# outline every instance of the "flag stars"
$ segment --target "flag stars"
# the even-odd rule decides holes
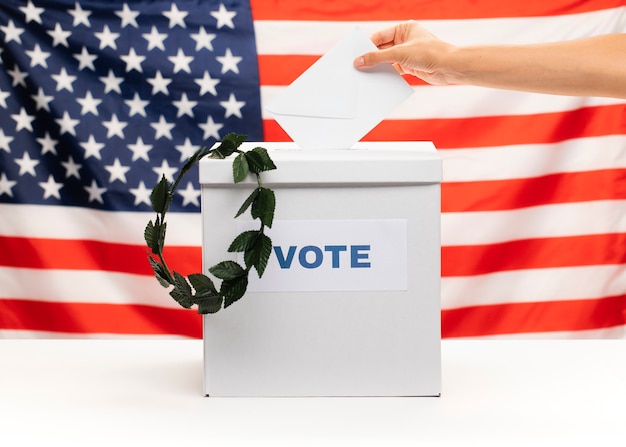
[[[68,161],[64,162],[61,162],[61,165],[65,168],[66,172],[65,176],[66,178],[75,177],[80,180],[80,176],[79,171],[82,167],[82,165],[75,162],[71,156],[69,156]]]
[[[83,46],[80,55],[74,55],[75,59],[79,62],[78,70],[83,70],[84,68],[88,68],[92,70],[92,71],[96,71],[94,63],[98,56],[90,54],[85,46]]]
[[[164,95],[169,95],[168,87],[172,80],[167,78],[163,77],[160,71],[157,71],[154,78],[148,78],[147,80],[152,86],[152,95],[155,95],[160,92],[166,94]]]
[[[179,10],[175,3],[172,3],[171,7],[169,11],[163,12],[163,15],[169,19],[169,28],[171,29],[178,25],[183,28],[187,28],[184,20],[188,14],[188,12]]]
[[[39,87],[37,95],[32,95],[31,98],[35,101],[36,109],[39,110],[43,109],[49,112],[50,108],[49,104],[52,100],[54,96],[47,96],[41,87]]]
[[[81,24],[87,27],[91,27],[89,19],[91,12],[86,10],[82,9],[78,1],[75,1],[75,8],[68,11],[71,16],[72,14],[73,20],[73,26],[75,27]]]
[[[151,207],[151,190],[146,187],[143,181],[140,182],[137,188],[129,188],[129,192],[135,196],[134,202],[135,207],[136,206],[143,203]]]
[[[107,138],[112,138],[113,136],[117,136],[123,139],[124,137],[123,129],[127,126],[126,122],[119,121],[117,115],[113,114],[110,121],[103,121],[103,125],[107,128],[108,132],[107,133]]]
[[[93,34],[100,40],[99,49],[103,49],[109,47],[115,50],[117,49],[116,41],[119,37],[120,34],[111,32],[108,26],[109,25],[105,25],[102,32],[97,32]]]
[[[58,141],[54,139],[50,136],[49,132],[47,132],[43,138],[37,138],[36,140],[41,146],[42,150],[41,154],[44,155],[49,152],[53,154],[53,155],[57,155],[56,147],[55,147]]]
[[[28,152],[24,152],[24,153],[21,159],[15,159],[15,162],[20,166],[19,172],[19,176],[26,175],[24,174],[29,174],[36,178],[35,167],[39,164],[39,160],[35,160],[31,158]]]
[[[44,12],[44,8],[40,7],[35,7],[31,0],[29,0],[26,7],[19,7],[20,11],[22,11],[25,15],[25,22],[28,23],[32,21],[37,23],[42,24],[41,14]]]
[[[166,33],[159,33],[156,27],[152,26],[150,33],[145,33],[141,35],[148,43],[148,48],[147,46],[148,51],[153,50],[151,49],[157,48],[165,52],[164,40],[168,37]]]
[[[234,29],[234,24],[232,20],[236,15],[237,13],[233,11],[228,11],[222,3],[221,3],[218,11],[213,11],[209,14],[217,20],[217,28],[220,29],[225,26],[229,28]]]
[[[72,32],[63,30],[59,23],[56,23],[54,30],[48,30],[47,32],[53,39],[53,46],[61,45],[65,47],[70,47],[67,40],[70,36]]]
[[[27,72],[22,72],[17,65],[11,70],[7,70],[7,73],[11,76],[12,80],[12,87],[15,87],[19,85],[26,87],[26,83],[25,79],[29,76]]]
[[[146,57],[137,54],[134,48],[130,48],[129,52],[126,56],[121,56],[121,58],[126,64],[126,72],[131,72],[129,71],[135,70],[141,73],[144,71],[141,65],[144,61]]]
[[[145,109],[149,102],[149,101],[141,99],[138,93],[135,92],[132,100],[125,100],[124,102],[130,109],[129,113],[129,117],[136,115],[140,115],[146,117],[146,113]]]
[[[61,119],[54,119],[60,127],[60,134],[68,133],[76,137],[75,127],[79,124],[79,119],[72,119],[68,112],[66,110]]]
[[[166,180],[170,182],[174,182],[174,175],[178,169],[174,167],[170,167],[167,160],[163,160],[160,167],[155,167],[151,169],[155,172],[158,176],[159,181],[163,175],[166,179]]]
[[[88,201],[91,202],[97,201],[103,205],[104,201],[102,195],[106,192],[106,188],[102,187],[99,187],[95,179],[91,181],[90,186],[85,186],[84,189],[89,195]]]
[[[216,85],[221,81],[218,79],[212,79],[208,71],[205,71],[203,78],[199,78],[194,80],[196,84],[200,85],[200,95],[205,95],[203,94],[209,93],[214,96],[218,96],[217,95]]]
[[[190,204],[194,205],[198,207],[200,206],[199,199],[201,193],[200,190],[194,189],[194,188],[191,182],[188,182],[185,190],[177,190],[177,193],[183,197],[182,206],[186,206]]]
[[[105,168],[109,173],[110,177],[109,178],[109,183],[112,183],[117,180],[121,181],[123,183],[127,183],[126,174],[130,169],[129,167],[121,165],[121,164],[118,158],[116,158],[112,165],[106,165]]]
[[[97,117],[98,113],[97,107],[102,103],[102,100],[94,98],[90,91],[87,91],[85,97],[81,98],[77,98],[77,102],[81,105],[81,116],[91,113]]]
[[[105,88],[104,93],[108,93],[112,91],[116,92],[120,94],[122,93],[120,85],[123,81],[123,78],[115,76],[113,71],[109,70],[107,77],[99,77],[100,81],[104,84]]]
[[[209,51],[213,51],[212,41],[216,38],[216,34],[207,33],[205,27],[201,27],[198,33],[192,33],[191,37],[196,43],[195,51],[198,51],[204,48],[208,49]]]
[[[90,135],[87,142],[81,142],[80,145],[84,149],[85,153],[84,158],[86,159],[90,157],[93,157],[99,160],[102,160],[100,152],[104,147],[105,145],[96,141],[93,135]]]
[[[168,59],[174,66],[173,70],[175,74],[179,72],[179,71],[183,71],[191,74],[190,64],[193,60],[193,56],[186,56],[183,51],[183,50],[179,48],[176,56],[169,56]]]
[[[6,100],[9,96],[10,98],[10,93],[0,90],[0,106],[4,107],[2,108],[7,108],[7,104]]]
[[[26,109],[22,107],[19,114],[11,114],[11,116],[16,123],[16,131],[21,131],[19,130],[25,129],[32,132],[33,130],[32,123],[35,118],[27,113]]]
[[[60,194],[60,190],[63,186],[63,183],[55,182],[53,176],[49,174],[47,182],[38,182],[39,186],[44,190],[43,198],[44,200],[53,197],[60,200],[61,199]]]
[[[5,173],[4,172],[0,174],[0,195],[1,197],[4,193],[10,197],[14,197],[13,196],[12,188],[18,183],[15,181],[8,180],[8,179]]]
[[[139,27],[136,19],[139,14],[140,13],[136,11],[132,11],[129,7],[127,3],[124,3],[122,11],[116,11],[115,13],[121,20],[121,27],[123,28],[127,26],[131,26],[135,28]]]
[[[133,153],[132,158],[133,162],[139,159],[142,159],[148,162],[150,161],[148,153],[153,147],[152,145],[145,144],[142,138],[138,137],[135,144],[128,144],[129,150]]]
[[[237,116],[238,118],[242,118],[241,109],[246,103],[243,101],[237,101],[236,97],[232,92],[229,97],[228,101],[220,101],[220,105],[225,109],[225,118],[232,116]]]
[[[0,149],[1,149],[9,153],[11,153],[10,147],[10,143],[14,140],[14,137],[9,136],[5,135],[4,131],[1,127],[0,130]]]
[[[198,125],[204,132],[203,139],[213,138],[217,140],[221,139],[218,131],[224,127],[224,125],[220,123],[215,123],[212,117],[209,115],[206,123]]]
[[[25,30],[21,28],[16,27],[12,20],[8,22],[7,26],[0,26],[0,30],[5,34],[4,41],[5,45],[10,42],[13,41],[21,45],[22,43],[21,36]]]
[[[166,121],[164,115],[161,115],[158,123],[150,123],[150,125],[155,131],[155,140],[160,139],[158,138],[164,137],[172,141],[172,136],[171,131],[175,126],[175,125]]]
[[[175,147],[181,154],[180,158],[180,162],[184,162],[190,158],[194,153],[198,151],[199,148],[200,147],[192,144],[189,138],[186,138],[183,145],[176,145]]]
[[[196,101],[190,101],[188,98],[186,93],[183,93],[180,101],[173,101],[173,103],[178,110],[177,113],[177,118],[186,115],[192,118],[194,117],[193,108],[199,103]]]
[[[50,53],[42,51],[41,47],[37,43],[33,50],[24,52],[31,58],[30,67],[33,68],[38,65],[46,68],[48,67],[47,62],[47,58],[50,57]]]
[[[229,71],[233,71],[234,73],[239,74],[238,63],[242,61],[242,57],[234,56],[228,47],[224,56],[219,56],[216,58],[222,65],[221,73],[223,74]]]
[[[56,91],[59,92],[65,89],[70,92],[74,92],[73,86],[73,82],[78,78],[75,76],[69,75],[63,66],[59,74],[50,76],[57,82]]]

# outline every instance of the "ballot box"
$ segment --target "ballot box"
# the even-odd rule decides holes
[[[440,191],[443,164],[432,142],[359,142],[352,149],[330,150],[301,150],[292,143],[245,143],[239,149],[249,150],[257,146],[266,148],[278,169],[262,173],[263,185],[274,190],[276,198],[275,222],[267,232],[273,243],[273,251],[262,279],[252,270],[246,296],[218,313],[203,316],[204,370],[205,395],[216,396],[439,396],[441,391],[440,326]],[[199,176],[202,190],[203,268],[206,274],[209,267],[228,259],[237,260],[237,255],[227,253],[228,246],[240,232],[261,227],[248,213],[233,219],[239,208],[257,184],[254,177],[235,185],[232,178],[232,160],[204,159],[200,161]]]

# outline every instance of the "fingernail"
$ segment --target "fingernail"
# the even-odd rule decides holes
[[[354,64],[357,68],[358,67],[364,66],[365,62],[363,57],[359,57],[355,59]]]

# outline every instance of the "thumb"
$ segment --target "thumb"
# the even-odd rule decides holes
[[[379,50],[376,51],[365,53],[355,58],[353,63],[356,68],[364,68],[369,67],[385,62],[392,62],[390,55],[388,50]]]

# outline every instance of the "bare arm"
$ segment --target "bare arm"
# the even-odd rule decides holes
[[[373,34],[372,39],[380,51],[368,53],[355,60],[355,66],[361,68],[384,62],[391,62],[399,72],[414,75],[432,84],[440,85],[451,84],[462,84],[504,89],[577,96],[600,96],[626,98],[626,34],[612,34],[576,40],[532,45],[488,45],[459,47],[451,45],[438,39],[415,22],[409,21],[392,28]]]

